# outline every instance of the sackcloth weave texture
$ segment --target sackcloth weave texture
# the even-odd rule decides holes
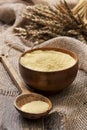
[[[66,130],[86,130],[87,128],[87,95],[87,62],[86,63],[87,55],[87,45],[75,39],[67,37],[59,37],[45,42],[41,45],[38,47],[60,47],[65,48],[74,52],[78,55],[79,61],[79,70],[76,78],[74,82],[66,89],[57,95],[53,97],[51,97],[51,101],[52,100],[54,104],[54,108],[53,111],[55,111],[55,110],[62,113],[63,112],[66,116],[67,114],[66,125]]]

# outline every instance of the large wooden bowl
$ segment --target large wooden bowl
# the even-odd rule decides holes
[[[33,89],[46,94],[51,94],[56,93],[61,90],[69,86],[74,80],[76,76],[78,69],[78,59],[76,54],[68,50],[67,50],[60,48],[37,48],[39,49],[35,49],[29,50],[25,52],[20,56],[19,61],[19,69],[22,77],[26,84],[30,86],[29,87],[33,88]],[[53,50],[61,52],[68,54],[73,57],[76,61],[76,63],[71,67],[70,67],[67,69],[62,70],[58,71],[45,72],[33,70],[29,68],[26,67],[20,63],[20,61],[21,57],[25,55],[25,54],[36,50]]]

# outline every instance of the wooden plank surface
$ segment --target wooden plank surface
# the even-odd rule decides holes
[[[43,119],[33,120],[28,120],[23,118],[16,110],[13,104],[13,102],[15,98],[15,97],[3,95],[0,95],[0,130],[62,130],[62,125],[61,120],[62,122],[63,117],[61,116],[56,112],[53,113],[49,115]]]

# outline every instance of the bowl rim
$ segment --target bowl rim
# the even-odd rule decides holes
[[[78,66],[79,59],[78,58],[77,54],[74,52],[70,50],[64,48],[60,48],[46,47],[41,47],[37,48],[32,48],[22,53],[19,58],[19,65],[20,65],[24,68],[30,70],[34,72],[45,73],[52,73],[59,72],[63,72],[72,68],[77,65]],[[21,57],[23,57],[26,53],[36,51],[37,50],[44,50],[42,51],[48,50],[52,50],[57,51],[70,55],[72,57],[76,60],[75,64],[74,64],[71,66],[65,69],[61,70],[49,71],[45,71],[35,70],[28,67],[27,67],[20,62]]]

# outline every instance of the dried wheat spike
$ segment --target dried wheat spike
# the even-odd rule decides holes
[[[39,43],[37,44],[39,44],[45,41],[58,36],[68,36],[83,40],[87,41],[87,37],[86,39],[87,33],[87,26],[85,25],[83,19],[82,21],[80,15],[77,17],[74,16],[73,12],[70,8],[68,4],[67,5],[66,1],[62,2],[58,5],[56,6],[55,10],[47,6],[41,5],[30,6],[26,7],[26,8],[23,14],[23,20],[17,26],[14,30],[15,34],[22,38],[22,40],[27,42],[28,44],[29,42],[29,41],[33,44]]]

